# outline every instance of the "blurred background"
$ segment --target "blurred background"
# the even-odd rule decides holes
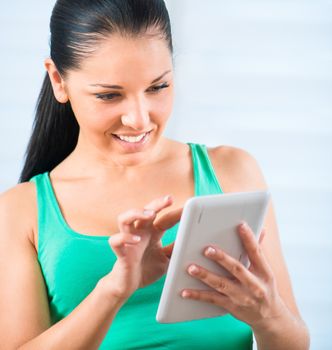
[[[186,142],[197,142],[212,146],[223,144],[244,148],[258,160],[271,190],[275,205],[283,247],[299,308],[310,330],[312,342],[311,350],[332,350],[331,326],[332,304],[332,240],[331,236],[332,214],[332,0],[204,0],[167,0],[172,22],[175,52],[176,94],[175,109],[167,130],[167,136]],[[0,193],[17,183],[31,129],[35,104],[44,74],[43,61],[48,55],[49,19],[55,0],[19,0],[1,5],[0,20],[0,40],[1,44],[0,67],[0,169]]]

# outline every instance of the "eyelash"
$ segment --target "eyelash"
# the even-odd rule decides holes
[[[106,94],[98,94],[94,95],[99,99],[104,100],[112,100],[117,97],[121,95],[117,93],[108,93]],[[169,84],[165,83],[163,83],[163,84],[149,88],[150,92],[155,93],[157,93],[161,91],[161,90],[169,87]]]

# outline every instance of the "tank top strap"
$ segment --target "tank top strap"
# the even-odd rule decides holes
[[[44,172],[46,173],[39,174],[32,177],[29,181],[35,183],[36,187],[37,195],[38,217],[38,255],[42,252],[46,243],[49,237],[45,237],[48,235],[51,235],[55,232],[61,233],[63,230],[61,224],[61,218],[59,217],[60,213],[59,213],[55,197],[48,178],[48,172]]]
[[[222,189],[219,183],[212,164],[208,154],[206,146],[204,144],[200,144],[188,143],[191,148],[194,175],[195,187],[195,196],[214,194],[223,193]]]

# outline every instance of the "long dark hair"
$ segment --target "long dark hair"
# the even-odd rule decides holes
[[[64,78],[69,70],[79,70],[82,60],[92,54],[97,45],[113,33],[118,33],[131,36],[143,34],[150,28],[154,28],[166,41],[171,53],[173,52],[170,21],[167,9],[163,0],[57,0],[52,13],[50,24],[50,57],[54,62],[60,75]],[[30,180],[35,175],[51,170],[68,156],[74,149],[77,143],[79,132],[79,127],[69,101],[64,104],[59,103],[55,98],[49,77],[47,72],[37,101],[35,118],[32,129],[32,133],[25,154],[24,166],[18,182],[24,182]]]

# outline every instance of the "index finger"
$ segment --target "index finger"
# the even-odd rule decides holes
[[[152,210],[156,212],[157,213],[161,211],[163,209],[169,206],[173,203],[173,199],[171,195],[167,195],[153,200],[146,205],[144,207],[145,210]]]
[[[146,213],[145,214],[143,210],[136,209],[132,209],[122,213],[118,216],[118,225],[120,232],[129,233],[130,233],[135,230],[135,228],[134,223],[138,220],[150,220],[150,221],[155,218],[155,213]]]
[[[135,224],[135,228],[138,229],[143,229],[152,226],[156,214],[157,214],[162,210],[171,205],[172,205],[173,201],[172,196],[168,195],[156,199],[150,202],[146,205],[144,207],[144,212],[149,213],[147,212],[152,212],[154,213],[153,218],[153,220],[149,219],[145,219],[138,220]]]

